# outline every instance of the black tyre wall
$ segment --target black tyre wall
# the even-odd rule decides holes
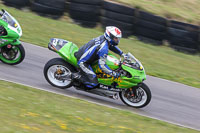
[[[153,14],[142,11],[139,11],[137,14],[137,19],[136,17],[135,25],[134,34],[137,36],[143,36],[147,38],[162,42],[163,39],[164,41],[167,37],[167,21],[166,19],[159,16],[153,15]],[[163,43],[158,43],[161,44]]]
[[[2,0],[5,2],[3,3],[9,6],[20,7],[28,6],[30,4],[30,0]]]
[[[194,41],[190,38],[186,38],[182,37],[184,38],[176,37],[171,37],[170,40],[169,40],[172,45],[176,45],[182,47],[194,49],[197,49],[197,42]]]
[[[123,37],[127,37],[131,35],[132,35],[133,24],[126,23],[124,22],[111,19],[104,17],[102,17],[101,20],[101,22],[104,28],[107,26],[115,26],[119,28],[120,30],[121,28],[122,34]]]
[[[96,14],[100,14],[100,11],[101,7],[97,5],[91,5],[76,3],[71,3],[70,6],[70,10],[73,10],[83,12],[88,12]]]
[[[108,1],[103,1],[103,7],[102,16],[101,20],[103,27],[110,26],[114,26],[118,27],[122,31],[122,35],[123,37],[127,37],[131,35],[132,35],[134,27],[132,26],[134,26],[133,22],[135,21],[134,12],[135,14],[135,9],[127,6],[121,5],[120,4]]]
[[[35,12],[47,14],[58,15],[62,15],[64,13],[65,9],[65,0],[36,0],[32,3],[31,8],[31,10],[35,11]]]
[[[159,16],[153,15],[153,14],[142,11],[139,11],[138,18],[144,20],[149,21],[149,22],[157,24],[166,26],[167,24],[167,19],[164,18]]]
[[[109,1],[103,1],[103,9],[104,9],[118,13],[123,14],[130,15],[128,16],[133,16],[134,14],[135,9],[130,7],[126,6],[116,3]]]
[[[198,41],[198,34],[200,33],[196,32],[193,32],[179,29],[173,28],[168,28],[167,32],[168,34],[168,39],[170,39],[172,37],[189,38],[190,38],[194,41]]]
[[[141,27],[137,27],[134,29],[134,33],[137,37],[137,35],[146,37],[152,39],[156,40],[161,41],[164,39],[165,39],[166,35],[166,33],[160,32],[145,28]]]
[[[100,5],[103,0],[69,0],[70,2],[75,3],[79,3],[91,5]]]
[[[152,23],[151,21],[147,21],[142,19],[138,19],[136,24],[138,28],[139,27],[142,27],[147,29],[150,30],[161,32],[166,32],[167,29],[166,26],[161,25],[156,23]]]
[[[173,20],[171,20],[170,23],[170,27],[183,30],[192,31],[198,31],[199,30],[199,26],[190,24],[177,21]]]
[[[64,10],[57,8],[51,7],[37,3],[32,3],[31,8],[31,10],[37,12],[37,13],[41,13],[55,15],[62,15],[64,12]]]
[[[81,1],[75,0],[71,0],[71,2],[69,6],[69,14],[72,19],[79,24],[86,27],[95,27],[98,21],[99,23],[100,19],[100,12],[101,6],[97,5],[100,4],[96,1],[97,2],[95,6],[94,2],[93,5],[89,4],[86,4],[90,1],[82,1],[82,4]],[[78,2],[80,3],[75,3]]]
[[[171,20],[170,22],[170,26],[167,31],[167,37],[171,45],[177,49],[185,50],[189,52],[192,51],[197,50],[195,51],[199,50],[199,34],[200,36],[199,30],[199,26],[194,25],[177,21]]]
[[[133,26],[133,24],[126,23],[124,22],[111,19],[103,17],[101,18],[103,25],[109,26],[113,26],[112,25],[117,27],[121,29],[122,31],[125,30],[131,30]]]
[[[99,17],[95,16],[97,15],[91,12],[83,12],[77,11],[69,10],[70,17],[75,20],[80,20],[92,22],[98,22],[99,21]]]
[[[55,8],[64,9],[65,9],[65,6],[66,0],[34,0],[34,2],[39,4],[51,7]]]
[[[102,12],[102,16],[107,18],[119,21],[131,24],[133,24],[133,21],[135,21],[135,17],[132,15],[133,16],[128,15],[115,12],[107,10],[103,10]]]

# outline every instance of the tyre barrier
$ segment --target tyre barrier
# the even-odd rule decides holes
[[[190,53],[196,53],[198,49],[198,43],[189,38],[183,38],[175,37],[171,37],[169,41],[170,42],[170,46],[173,48],[174,48],[179,51],[186,51]]]
[[[48,14],[53,15],[60,16],[67,10],[70,16],[73,20],[76,23],[86,27],[95,27],[99,21],[102,25],[104,27],[113,25],[119,27],[122,31],[123,37],[127,37],[131,35],[137,36],[140,40],[145,41],[149,39],[157,42],[161,42],[164,40],[168,40],[172,47],[183,50],[190,51],[200,51],[200,28],[199,26],[168,19],[134,8],[127,6],[108,0],[3,0],[4,4],[15,7],[19,8],[30,5],[30,1],[33,1],[31,5],[31,10],[43,14]],[[66,1],[70,4],[66,7]]]
[[[151,30],[159,32],[166,32],[167,28],[167,27],[156,23],[150,22],[152,21],[147,21],[142,19],[138,19],[136,23],[137,27],[141,27]]]
[[[166,36],[166,33],[165,32],[161,32],[149,29],[142,27],[135,27],[134,32],[134,33],[136,36],[140,35],[138,36],[143,36],[147,38],[153,39],[153,40],[162,42],[162,39],[163,41]],[[161,42],[160,44],[162,44]]]
[[[178,29],[186,30],[191,31],[198,31],[199,30],[199,26],[190,24],[177,21],[173,20],[170,21],[170,26],[168,27],[170,27]]]
[[[62,15],[64,13],[65,9],[65,4],[66,0],[34,0],[31,6],[31,10],[36,12],[39,13],[54,15]]]
[[[142,36],[146,38],[145,41],[147,41],[149,37],[151,43],[153,43],[152,39],[153,40],[155,40],[156,44],[157,44],[161,45],[163,40],[167,39],[166,38],[166,32],[167,28],[166,26],[155,23],[152,23],[152,22],[141,19],[138,18],[135,24],[134,32],[133,32],[135,36],[139,37],[139,38],[141,41],[140,36]],[[143,38],[142,40],[144,40]]]
[[[115,12],[107,10],[102,10],[102,16],[107,18],[119,21],[131,24],[133,24],[133,22],[135,19],[135,17],[133,16],[128,15]]]
[[[75,22],[83,26],[88,27],[95,27],[100,20],[100,12],[101,8],[100,3],[101,5],[101,0],[91,0],[93,1],[87,0],[70,0],[71,4],[70,2],[69,9],[69,14],[70,16],[74,21]]]
[[[122,31],[122,35],[123,37],[127,37],[131,35],[133,35],[134,24],[133,22],[135,21],[134,12],[135,14],[135,9],[127,6],[122,5],[109,1],[103,1],[102,8],[103,8],[102,12],[102,16],[101,21],[103,27],[110,26],[112,25],[115,26],[119,27]]]
[[[150,22],[153,23],[165,26],[167,25],[167,19],[162,17],[151,14],[143,11],[139,11],[138,15],[137,15],[139,19],[145,20]]]
[[[194,53],[195,52],[200,51],[200,47],[199,36],[200,35],[199,31],[199,27],[195,25],[185,23],[177,21],[171,20],[170,23],[170,25],[167,31],[167,40],[170,42],[171,46],[178,50],[186,51]]]
[[[127,15],[132,16],[134,15],[135,9],[134,8],[122,5],[121,4],[110,1],[104,1],[102,2],[103,8],[103,9],[111,11],[118,13]]]
[[[29,6],[30,4],[30,0],[3,0],[4,4],[8,6],[12,6],[17,8],[26,7],[24,6]]]
[[[140,41],[141,36],[146,37],[145,42],[149,39],[151,43],[153,43],[157,44],[161,45],[163,40],[166,40],[167,23],[167,19],[166,19],[162,17],[151,14],[140,10],[138,10],[136,16],[135,26],[134,33],[135,36],[139,36]],[[142,40],[144,40],[143,38]]]
[[[120,21],[115,20],[104,17],[101,17],[101,22],[103,27],[110,26],[115,26],[121,29],[122,33],[122,36],[126,38],[127,37],[131,35],[132,35],[133,24],[127,23]]]
[[[99,5],[100,7],[102,0],[69,0],[69,2],[74,3],[78,3],[92,5]]]

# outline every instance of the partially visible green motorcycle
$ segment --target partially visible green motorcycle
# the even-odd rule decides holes
[[[4,63],[11,65],[15,65],[20,63],[24,60],[25,56],[25,51],[19,39],[22,35],[22,30],[19,24],[16,19],[7,12],[8,11],[3,10],[1,11],[0,12],[0,60]]]
[[[61,39],[52,38],[48,46],[49,49],[59,54],[62,58],[56,58],[49,60],[46,64],[44,68],[44,75],[47,81],[53,86],[64,89],[73,86],[79,90],[87,91],[87,92],[115,99],[118,99],[118,95],[122,101],[129,106],[137,108],[141,108],[145,106],[150,103],[151,97],[151,92],[147,85],[143,83],[146,78],[145,70],[140,62],[130,53],[126,54],[126,58],[123,58],[123,62],[121,59],[119,60],[113,55],[109,53],[106,63],[111,69],[120,73],[122,75],[117,79],[102,72],[99,67],[98,62],[95,62],[91,65],[98,78],[100,84],[97,88],[90,90],[81,89],[83,85],[80,81],[71,78],[71,74],[75,72],[79,71],[75,54],[79,48],[73,43],[69,41]]]

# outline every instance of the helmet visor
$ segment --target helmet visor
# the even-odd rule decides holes
[[[115,38],[114,36],[113,41],[118,44],[120,42],[120,38],[116,37]]]
[[[117,45],[120,41],[120,37],[115,37],[115,36],[111,34],[110,36],[112,41],[113,40]]]

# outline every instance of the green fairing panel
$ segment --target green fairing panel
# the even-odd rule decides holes
[[[63,46],[59,51],[60,52],[58,52],[60,56],[64,58],[66,61],[70,63],[76,67],[77,67],[77,60],[75,56],[74,57],[74,53],[78,51],[79,48],[74,43],[70,42],[69,42]]]
[[[124,70],[128,72],[133,76],[129,78],[128,77],[122,76],[121,77],[117,79],[111,78],[98,78],[99,83],[106,85],[110,85],[114,82],[115,82],[119,85],[115,87],[120,88],[130,88],[137,85],[139,83],[143,82],[143,80],[146,80],[146,75],[144,71],[145,70],[137,70],[124,65],[122,65],[123,70]]]
[[[0,46],[4,46],[8,44],[17,45],[21,44],[22,43],[18,40],[19,36],[16,32],[8,28],[8,24],[2,20],[0,20],[0,27],[2,25],[6,30],[7,31],[7,35],[3,36],[0,36],[0,41],[4,41],[4,43]]]
[[[137,70],[132,68],[125,65],[122,65],[123,70],[125,70],[131,74],[133,76],[130,78],[124,77],[120,77],[123,79],[134,83],[140,83],[144,80],[146,80],[146,75],[144,69],[142,70]]]
[[[8,25],[9,24],[4,21],[0,19],[0,27],[2,24],[3,27],[7,27]]]
[[[130,78],[123,76],[117,79],[115,79],[106,74],[102,72],[98,65],[98,62],[95,62],[92,66],[92,67],[94,71],[97,75],[99,83],[106,85],[111,86],[113,82],[116,82],[118,84],[117,88],[130,88],[137,85],[139,83],[143,82],[143,80],[146,80],[146,75],[144,69],[140,70],[135,69],[127,66],[126,65],[122,65],[122,69],[128,72],[132,75]],[[113,55],[109,54],[108,59],[106,62],[106,64],[110,67],[108,68],[112,68],[112,70],[119,68],[119,66],[117,65],[119,62],[117,58]],[[114,58],[110,60],[109,57]],[[104,75],[100,77],[98,75]],[[102,78],[103,77],[105,78]]]
[[[119,68],[119,60],[113,55],[109,53],[106,61],[107,66],[112,70],[115,70]],[[93,63],[92,66],[94,72],[97,73],[102,73],[102,70],[99,68],[98,61],[97,61]]]
[[[20,35],[19,37],[19,34],[12,30],[13,29],[8,28],[8,24],[2,20],[0,20],[0,25],[1,25],[6,29],[7,33],[7,35],[5,36],[1,36],[0,38],[7,39],[8,40],[12,40],[13,41],[15,39],[19,39]]]
[[[99,83],[106,85],[111,86],[113,82],[115,82],[119,85],[115,87],[120,88],[130,88],[137,85],[137,83],[129,82],[131,81],[123,80],[121,77],[117,79],[111,78],[98,78]]]

